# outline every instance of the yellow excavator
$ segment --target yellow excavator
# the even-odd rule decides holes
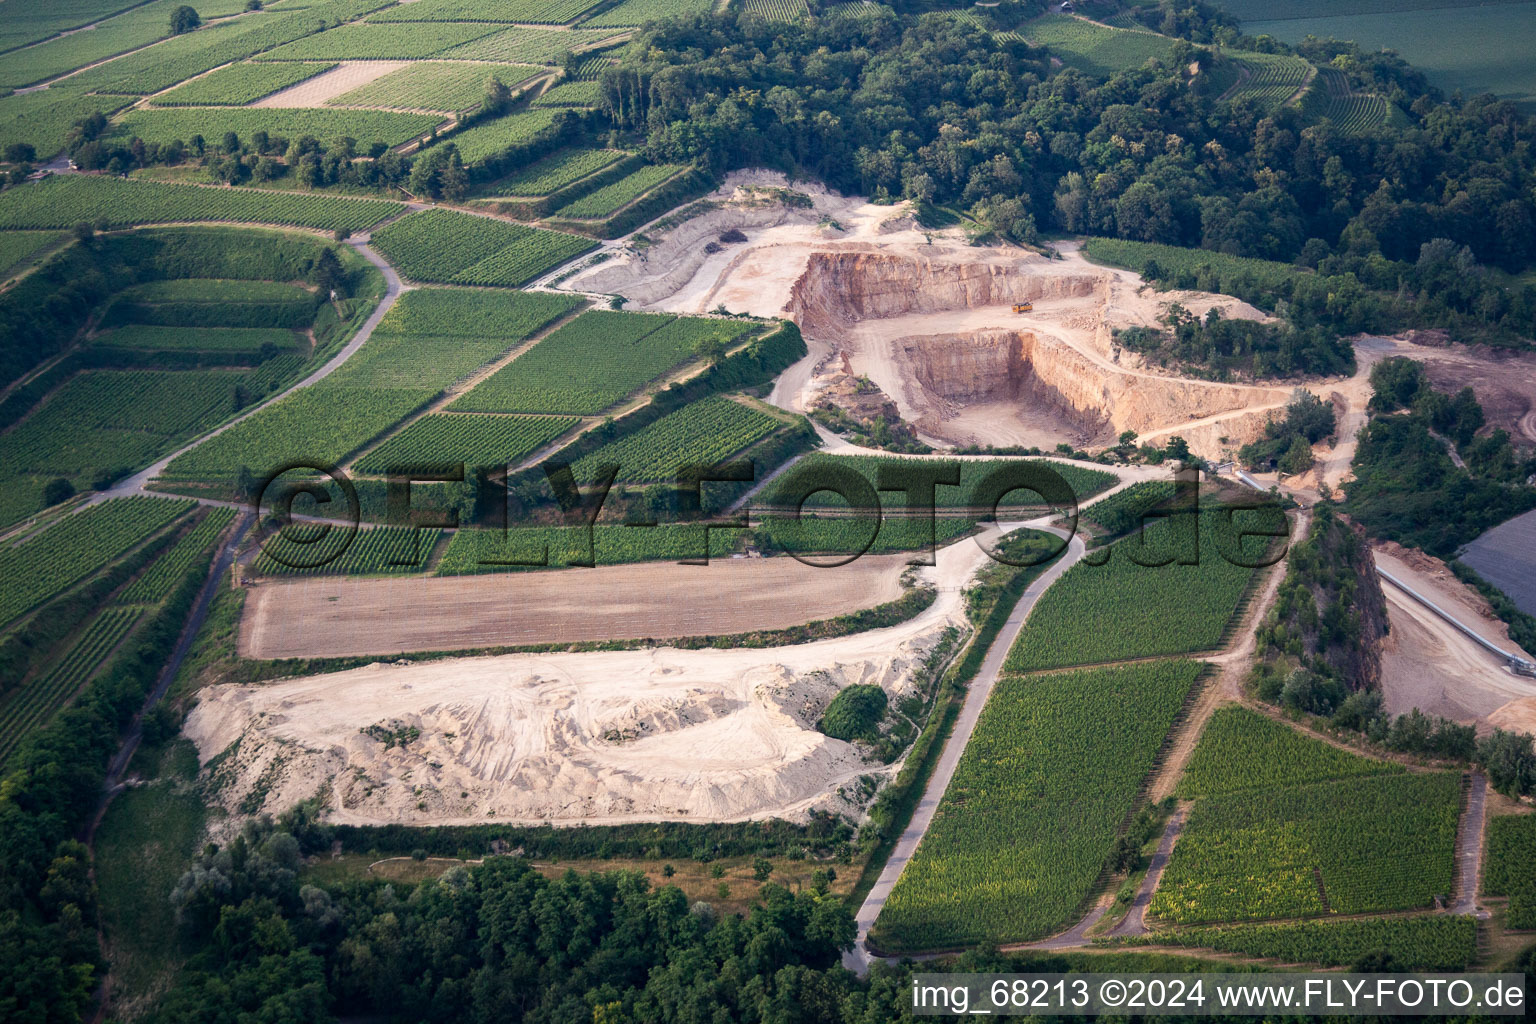
[[[1012,305],[1012,309],[1013,313],[1018,314],[1032,312],[1034,307],[1031,301],[1016,303]]]

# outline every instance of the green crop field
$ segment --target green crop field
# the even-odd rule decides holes
[[[1287,0],[1283,7],[1253,14],[1242,26],[1245,34],[1267,34],[1293,45],[1309,35],[1355,41],[1368,52],[1390,47],[1425,75],[1432,86],[1448,91],[1460,90],[1469,95],[1491,92],[1517,103],[1528,113],[1536,109],[1536,69],[1530,59],[1531,28],[1536,9],[1530,2],[1469,6],[1435,5],[1435,9],[1417,9],[1424,0],[1409,0],[1401,6],[1393,0],[1375,0],[1381,7],[1371,7],[1367,13],[1347,13],[1351,8],[1316,10],[1313,16],[1286,15],[1285,20],[1261,20],[1280,17],[1279,10],[1301,11],[1320,7],[1315,1],[1294,5]]]
[[[66,228],[84,221],[114,227],[142,224],[199,221],[229,221],[359,231],[402,208],[395,202],[333,196],[168,184],[83,175],[56,176],[0,193],[0,228]]]
[[[1173,40],[1144,30],[1114,29],[1068,15],[1046,14],[1021,27],[1020,34],[1032,44],[1045,46],[1066,65],[1096,77],[1109,77],[1118,71],[1141,66],[1149,60],[1163,58],[1169,54]]]
[[[421,464],[462,463],[468,466],[504,466],[518,462],[576,426],[580,422],[577,417],[499,416],[448,413],[428,415],[412,423],[360,460],[356,468],[362,473],[387,474],[396,469]]]
[[[160,326],[129,324],[103,332],[91,339],[92,346],[153,351],[188,351],[258,353],[267,346],[283,350],[296,349],[300,337],[294,331],[280,328],[219,328]]]
[[[74,123],[95,113],[109,115],[132,103],[131,97],[85,95],[80,88],[61,83],[44,90],[0,97],[0,138],[5,144],[18,143],[32,144],[39,158],[47,159],[63,148],[68,131]]]
[[[741,8],[744,12],[756,14],[772,21],[793,22],[808,14],[807,0],[743,0]]]
[[[739,335],[742,325],[731,321],[689,320],[662,336],[659,330],[673,321],[668,315],[603,311],[590,311],[565,325],[452,404],[452,410],[471,412],[536,412],[586,415],[597,414],[693,355],[703,340],[730,331]]]
[[[1084,242],[1083,253],[1092,261],[1144,273],[1149,263],[1154,261],[1163,274],[1184,272],[1194,275],[1207,268],[1221,277],[1247,275],[1262,287],[1274,287],[1298,274],[1311,272],[1292,264],[1229,255],[1209,250],[1184,248],[1153,243],[1095,237]]]
[[[1483,872],[1483,893],[1489,896],[1507,896],[1509,900],[1505,920],[1507,927],[1519,929],[1536,929],[1536,815],[1494,817],[1489,821],[1486,830],[1486,854]]]
[[[1094,503],[1082,513],[1082,522],[1095,524],[1109,536],[1117,536],[1143,525],[1145,515],[1151,510],[1172,502],[1177,495],[1173,481],[1156,480],[1136,484]]]
[[[541,68],[528,66],[502,66],[491,68],[484,65],[436,61],[424,61],[411,64],[328,101],[328,105],[437,110],[457,112],[477,109],[485,96],[490,79],[494,77],[510,88],[517,85],[545,71]]]
[[[313,322],[321,297],[305,288],[281,282],[187,278],[149,282],[123,290],[106,306],[99,319],[103,326],[132,324],[202,328],[306,328]]]
[[[444,138],[440,145],[450,142],[456,146],[466,165],[474,165],[498,157],[512,147],[528,142],[551,128],[559,111],[551,109],[522,111],[489,121],[483,122]]]
[[[1477,922],[1472,916],[1433,914],[1329,921],[1317,920],[1275,924],[1246,924],[1156,931],[1136,939],[1122,940],[1129,944],[1205,948],[1252,957],[1266,957],[1289,964],[1311,963],[1329,967],[1354,965],[1368,954],[1388,953],[1399,970],[1464,971],[1477,955]]]
[[[1318,104],[1304,104],[1316,117],[1329,119],[1341,130],[1349,132],[1368,131],[1386,124],[1392,119],[1393,109],[1387,100],[1380,96],[1354,92],[1345,74],[1337,68],[1322,67],[1312,91],[1323,90]]]
[[[29,6],[7,13],[5,20],[0,25],[0,49],[8,50],[46,39],[60,32],[82,27],[109,17],[132,6],[132,0],[58,0],[47,5]]]
[[[156,106],[241,106],[335,68],[335,63],[241,63],[228,66],[153,97],[150,102]]]
[[[530,197],[545,196],[613,164],[629,154],[615,150],[563,149],[530,164],[490,185],[486,191],[491,195]]]
[[[372,24],[365,23],[345,25],[303,38],[261,54],[260,60],[326,60],[415,59],[425,58],[497,31],[493,25],[444,23]]]
[[[424,135],[444,120],[438,115],[383,111],[300,108],[209,108],[187,107],[134,110],[111,128],[112,136],[126,139],[133,136],[159,143],[190,139],[197,134],[215,142],[231,131],[246,140],[257,131],[292,139],[304,135],[330,139],[346,136],[357,141],[359,149],[365,151],[376,141],[393,146]]]
[[[937,508],[966,508],[979,501],[991,505],[977,489],[996,474],[1007,474],[1006,478],[1043,468],[1058,475],[1080,502],[1110,487],[1117,478],[1099,470],[1062,463],[1022,459],[939,461],[941,465],[959,468],[959,485],[938,484],[933,497]],[[852,471],[877,488],[882,467],[888,472],[921,467],[926,463],[901,458],[857,455],[853,456],[813,454],[801,462],[778,483],[766,489],[758,501],[763,506],[794,507],[797,497],[808,487],[834,478],[834,474]],[[999,507],[1038,507],[1046,503],[1033,491],[1015,490],[1003,495]],[[810,493],[803,504],[806,509],[847,506],[846,500],[837,493],[823,490]],[[908,501],[901,491],[882,491],[877,495],[882,506],[901,506]]]
[[[597,81],[601,78],[604,71],[611,67],[615,66],[616,62],[610,52],[587,58],[581,61],[573,77],[575,81]]]
[[[158,557],[138,578],[120,593],[118,601],[123,604],[154,604],[165,599],[188,568],[196,561],[207,556],[219,536],[235,517],[234,509],[212,507],[195,527],[180,538],[172,548]]]
[[[852,517],[819,517],[808,515],[799,519],[771,516],[755,521],[750,540],[767,554],[826,555],[878,554],[926,548],[930,539],[928,521],[920,517],[899,517],[882,519],[873,538],[869,537],[869,524]],[[932,520],[934,544],[942,545],[971,531],[977,523],[969,517],[941,516]]]
[[[368,22],[488,22],[559,25],[567,23],[599,4],[602,0],[416,0],[416,2],[391,6],[369,17]]]
[[[1311,65],[1301,58],[1279,54],[1243,53],[1232,58],[1239,68],[1239,81],[1223,98],[1233,101],[1249,100],[1259,103],[1264,109],[1273,110],[1296,94],[1311,72]]]
[[[650,21],[686,15],[707,13],[712,9],[714,0],[624,0],[620,4],[588,20],[584,24],[591,27],[635,27]]]
[[[108,564],[192,508],[192,502],[138,497],[103,502],[68,517],[20,543],[0,548],[0,577],[8,582],[0,591],[0,624],[6,623],[39,603],[58,594]]]
[[[455,532],[437,569],[437,575],[461,575],[530,570],[545,566],[556,568],[577,564],[586,557],[587,530],[577,527],[514,526],[506,531],[463,529]],[[661,525],[649,527],[601,525],[592,527],[592,560],[598,567],[661,560],[676,561],[697,558],[704,552],[705,529],[695,525]],[[738,547],[744,531],[713,529],[708,531],[709,557],[725,557]]]
[[[784,420],[718,394],[690,404],[663,417],[631,435],[604,446],[576,461],[571,468],[579,482],[594,478],[598,464],[609,463],[619,465],[618,480],[637,483],[677,480],[681,466],[712,464],[724,460],[786,425]]]
[[[1434,897],[1451,893],[1455,840],[1462,784],[1459,774],[1446,772],[1411,774],[1390,763],[1372,761],[1300,735],[1247,709],[1227,708],[1212,716],[1179,789],[1182,795],[1198,798],[1149,910],[1165,921],[1182,924],[1414,909],[1432,905]]]
[[[565,53],[582,50],[615,37],[614,30],[590,31],[582,29],[560,30],[525,27],[511,27],[446,51],[438,56],[447,59],[474,60],[552,65],[559,64]]]
[[[11,231],[0,233],[0,277],[21,269],[23,264],[32,264],[34,256],[65,237],[63,233],[55,231]]]
[[[100,22],[96,28],[53,39],[38,45],[0,55],[0,85],[15,87],[26,86],[139,47],[146,46],[170,34],[170,16],[177,0],[156,0]]]
[[[578,296],[552,293],[499,292],[461,289],[419,289],[402,294],[380,322],[377,333],[442,337],[496,337],[511,341],[527,338],[583,302]]]
[[[519,224],[440,209],[420,212],[390,224],[373,235],[374,244],[404,275],[415,280],[464,284],[518,286],[595,247],[594,241],[577,236],[531,228]]]
[[[1051,933],[1077,915],[1104,867],[1118,829],[1132,809],[1139,790],[1202,667],[1189,661],[1168,661],[1116,668],[1000,680],[983,710],[930,827],[892,891],[872,931],[871,942],[883,951],[898,952],[1034,939]]]
[[[621,179],[587,194],[560,208],[557,212],[558,216],[576,218],[602,218],[610,215],[657,186],[685,170],[683,165],[662,164],[644,166]]]
[[[568,81],[554,86],[532,101],[530,105],[536,108],[568,107],[575,108],[592,108],[597,106],[601,97],[600,83],[596,81]]]
[[[140,608],[108,607],[96,617],[56,665],[35,679],[11,692],[0,706],[0,765],[4,764],[21,740],[69,702],[107,656],[129,632],[141,614]]]
[[[1072,567],[1042,598],[1007,659],[1008,668],[1017,671],[1209,650],[1218,647],[1254,576],[1254,569],[1231,562],[1222,554],[1225,516],[1220,513],[1187,513],[1161,519],[1106,549],[1103,565],[1086,560]],[[1141,565],[1132,556],[1148,562],[1194,556],[1196,564]],[[1248,513],[1236,528],[1270,522],[1262,513]],[[1198,516],[1198,530],[1191,529],[1190,517]],[[1198,550],[1189,542],[1198,531]],[[1252,559],[1258,545],[1243,556]]]
[[[276,533],[263,541],[262,550],[253,563],[254,571],[261,575],[369,575],[420,572],[441,535],[439,530],[388,526],[358,530],[354,533],[319,525],[295,523],[285,532]]]

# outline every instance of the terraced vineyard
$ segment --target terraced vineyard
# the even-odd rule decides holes
[[[616,162],[629,154],[614,150],[564,149],[547,156],[492,184],[486,191],[494,195],[529,197],[544,197]]]
[[[741,9],[746,12],[756,14],[769,20],[791,23],[808,14],[808,7],[805,0],[742,0]]]
[[[690,404],[663,417],[630,436],[604,446],[578,460],[571,468],[579,482],[594,479],[597,465],[607,463],[619,465],[618,480],[640,483],[677,480],[681,467],[721,462],[784,426],[785,420],[718,394]]]
[[[624,0],[619,4],[588,20],[584,24],[591,27],[636,27],[650,21],[692,14],[708,13],[713,8],[713,0]]]
[[[272,576],[367,575],[410,573],[421,571],[442,533],[437,529],[387,526],[358,530],[354,535],[340,529],[296,523],[286,532],[274,534],[263,541],[262,550],[253,563],[255,573]]]
[[[68,703],[106,657],[129,632],[141,614],[141,609],[134,607],[109,607],[100,613],[54,667],[30,683],[12,692],[0,707],[0,765],[4,764],[24,737]]]
[[[129,324],[105,331],[91,340],[92,346],[150,351],[197,351],[259,354],[266,346],[287,351],[297,347],[299,336],[293,330],[278,328],[216,328],[165,326]]]
[[[614,30],[589,31],[584,29],[558,30],[523,27],[511,27],[454,48],[437,56],[447,59],[554,65],[560,63],[565,53],[584,49],[614,38]]]
[[[1160,930],[1136,939],[1118,940],[1131,945],[1179,946],[1210,949],[1247,956],[1272,958],[1288,964],[1309,963],[1328,967],[1353,965],[1368,954],[1387,952],[1401,970],[1461,971],[1470,966],[1477,952],[1477,923],[1471,916],[1441,914],[1327,921],[1316,920],[1279,924],[1253,924]]]
[[[54,596],[110,563],[191,509],[192,502],[141,497],[106,501],[67,517],[42,531],[37,537],[0,549],[0,577],[8,582],[0,591],[0,625]]]
[[[1167,661],[1116,668],[1000,680],[986,705],[926,835],[902,873],[871,933],[871,944],[888,953],[1035,939],[1064,926],[1078,913],[1104,867],[1118,828],[1132,809],[1139,790],[1173,722],[1203,668],[1192,661]]]
[[[958,469],[959,485],[938,484],[933,497],[937,508],[965,508],[979,502],[988,506],[984,511],[990,512],[991,499],[997,498],[1000,508],[1038,508],[1046,503],[1036,492],[1020,489],[1000,495],[989,481],[1004,480],[1011,482],[1042,467],[1059,476],[1080,502],[1110,487],[1117,479],[1102,471],[1068,464],[1021,459],[957,460],[947,464]],[[811,486],[828,486],[850,471],[863,478],[872,489],[878,486],[882,467],[888,472],[913,469],[915,464],[908,460],[880,456],[811,454],[760,496],[759,503],[765,507],[796,507],[797,499]],[[820,490],[806,494],[805,509],[847,507],[846,499],[830,490]],[[881,491],[877,496],[882,507],[893,507],[907,503],[901,491]]]
[[[584,219],[606,217],[687,168],[680,165],[661,164],[644,166],[613,183],[593,191],[560,208],[557,212],[558,216]]]
[[[1210,650],[1218,647],[1253,578],[1254,570],[1226,559],[1222,513],[1185,513],[1159,520],[1104,551],[1102,565],[1085,560],[1072,567],[1042,598],[1007,659],[1008,669],[1018,671]],[[1251,559],[1259,553],[1256,543],[1244,556]],[[1179,564],[1176,559],[1195,557],[1195,564]],[[1135,559],[1153,563],[1171,559],[1170,564],[1139,564]]]
[[[382,319],[376,331],[388,334],[415,335],[430,337],[496,337],[511,341],[526,339],[583,302],[578,296],[545,292],[514,292],[453,289],[421,289],[403,293]]]
[[[180,538],[170,550],[161,555],[131,584],[120,593],[118,600],[120,604],[152,604],[164,600],[194,562],[206,556],[219,536],[235,517],[234,509],[214,507],[208,509],[202,521]]]
[[[1445,772],[1409,774],[1396,765],[1374,762],[1300,735],[1282,736],[1288,729],[1248,709],[1230,708],[1213,717],[1180,787],[1181,794],[1198,797],[1148,911],[1164,921],[1185,924],[1415,909],[1431,906],[1435,896],[1452,892],[1455,842],[1462,782],[1458,773]]]
[[[432,61],[414,63],[327,101],[327,105],[436,110],[452,112],[476,110],[485,96],[489,80],[495,78],[508,87],[514,87],[543,72],[543,68],[515,66],[487,67],[483,65]],[[417,0],[417,5],[427,0]]]
[[[234,108],[168,107],[131,111],[111,128],[112,137],[126,139],[136,136],[148,142],[167,143],[199,135],[216,140],[231,130],[244,139],[259,131],[292,139],[304,135],[327,138],[352,137],[364,153],[375,142],[393,146],[425,135],[444,120],[439,115],[367,110],[340,110],[313,108]]]
[[[297,40],[260,55],[263,61],[314,60],[417,59],[429,57],[496,31],[494,26],[482,24],[436,23],[381,24],[364,23],[344,25]]]
[[[1239,80],[1222,98],[1231,101],[1252,100],[1267,110],[1273,110],[1291,98],[1306,82],[1313,68],[1305,59],[1281,54],[1244,53],[1231,59],[1239,65]]]
[[[103,326],[127,324],[199,328],[306,328],[313,322],[321,296],[302,287],[282,282],[189,278],[148,282],[125,289],[112,299],[100,316]]]
[[[361,459],[356,468],[362,473],[386,474],[395,468],[414,465],[463,462],[466,466],[502,466],[518,462],[576,426],[580,421],[577,417],[495,416],[449,413],[428,415],[414,422]]]
[[[1508,905],[1505,917],[1507,927],[1518,929],[1536,929],[1536,815],[1494,817],[1488,822],[1486,833],[1487,848],[1483,877],[1483,893],[1489,896],[1508,896]]]
[[[414,214],[386,226],[372,236],[375,246],[408,277],[419,281],[516,287],[595,247],[591,240],[572,235],[531,228],[519,224],[439,209]]]
[[[488,22],[559,25],[567,23],[596,6],[602,0],[417,0],[411,3],[392,6],[368,17],[369,23],[398,22]]]
[[[83,175],[55,175],[33,184],[0,192],[0,228],[66,228],[84,221],[108,227],[125,227],[137,224],[224,221],[360,231],[402,208],[396,202],[335,196],[170,184]]]
[[[336,63],[240,63],[225,67],[153,97],[150,101],[154,106],[241,106],[335,68]]]
[[[595,107],[601,98],[600,83],[593,81],[572,81],[556,85],[533,101],[531,105],[535,107]]]
[[[1148,60],[1165,58],[1169,53],[1174,40],[1147,31],[1116,29],[1068,15],[1046,14],[1022,26],[1020,33],[1029,43],[1045,46],[1064,63],[1094,77],[1109,77],[1118,71],[1142,66]]]
[[[558,111],[550,109],[522,111],[479,124],[454,134],[445,140],[454,143],[466,165],[475,165],[499,156],[514,146],[529,142],[551,127]]]
[[[451,410],[469,412],[510,412],[594,415],[689,358],[709,332],[740,331],[741,325],[735,321],[691,320],[662,336],[658,332],[675,319],[667,315],[592,310],[565,325],[450,405]]]
[[[40,259],[32,259],[45,249],[64,237],[63,233],[52,231],[13,231],[0,233],[0,275],[5,275],[20,269],[24,263],[42,262]]]
[[[1341,130],[1348,132],[1362,132],[1381,127],[1390,119],[1391,107],[1387,100],[1381,96],[1353,91],[1344,72],[1336,68],[1324,67],[1319,69],[1318,83],[1313,87],[1323,89],[1321,103],[1315,105],[1315,116],[1329,119]]]

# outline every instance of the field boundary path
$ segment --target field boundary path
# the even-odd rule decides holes
[[[357,238],[348,243],[381,272],[387,285],[384,295],[368,318],[344,347],[322,366],[303,379],[216,428],[202,435],[106,490],[95,494],[82,504],[81,508],[113,498],[142,494],[155,494],[147,485],[175,459],[296,392],[320,382],[338,369],[367,342],[374,330],[401,294],[415,286],[403,284],[398,274],[385,260],[367,246],[367,238]],[[229,505],[229,502],[195,499],[208,504]]]
[[[1042,530],[1070,540],[1065,553],[1026,589],[991,644],[977,674],[969,686],[962,709],[918,805],[876,881],[856,914],[857,936],[853,949],[843,955],[843,965],[863,978],[875,958],[865,946],[868,934],[901,874],[928,829],[1002,669],[1007,654],[1036,603],[1048,588],[1087,553],[1082,537],[1046,523],[1054,516],[1023,523],[1021,527]]]
[[[1108,932],[1109,936],[1138,936],[1146,933],[1145,913],[1170,859],[1172,850],[1181,832],[1187,812],[1185,808],[1179,808],[1170,818],[1157,848],[1150,862],[1148,870],[1124,920]]]
[[[1486,800],[1487,778],[1483,772],[1475,770],[1471,773],[1465,806],[1458,825],[1456,847],[1457,869],[1456,897],[1450,910],[1457,914],[1471,914],[1480,918],[1488,918],[1488,912],[1478,907],[1477,898],[1480,884],[1482,855],[1486,816]]]

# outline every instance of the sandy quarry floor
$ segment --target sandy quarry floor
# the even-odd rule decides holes
[[[1382,644],[1382,684],[1386,712],[1396,715],[1417,707],[1427,713],[1466,722],[1485,722],[1496,725],[1530,717],[1536,710],[1536,679],[1515,675],[1498,659],[1390,583],[1382,582],[1387,601],[1390,632]],[[1508,629],[1477,593],[1464,585],[1436,558],[1389,543],[1372,545],[1377,565],[1415,587],[1484,638],[1513,653],[1522,652],[1509,638]]]
[[[248,594],[239,643],[240,655],[253,658],[332,657],[618,639],[658,639],[776,629],[832,617],[896,599],[909,555],[868,556],[838,568],[816,568],[791,558],[712,560],[708,566],[653,563],[596,568],[446,577],[318,579],[260,584]]]
[[[409,61],[369,60],[344,62],[335,68],[272,94],[253,103],[252,107],[289,108],[315,107],[409,65]]]
[[[459,823],[494,821],[610,822],[654,819],[722,820],[801,815],[814,806],[846,807],[840,788],[862,775],[892,770],[863,760],[855,748],[814,731],[814,723],[834,693],[851,682],[877,682],[895,697],[911,687],[913,669],[946,627],[963,622],[961,588],[987,556],[968,539],[939,550],[935,565],[917,571],[940,591],[929,609],[901,625],[831,640],[771,649],[684,651],[666,648],[606,653],[518,655],[370,667],[260,686],[219,685],[204,690],[184,729],[205,762],[241,740],[221,771],[229,774],[220,796],[232,808],[253,791],[263,792],[265,809],[278,809],[327,789],[334,820],[356,822]],[[420,737],[393,748],[360,732],[377,724],[387,731],[415,727]],[[778,569],[759,560],[741,561],[754,574]],[[808,618],[803,601],[784,601],[796,605],[795,621]]]

